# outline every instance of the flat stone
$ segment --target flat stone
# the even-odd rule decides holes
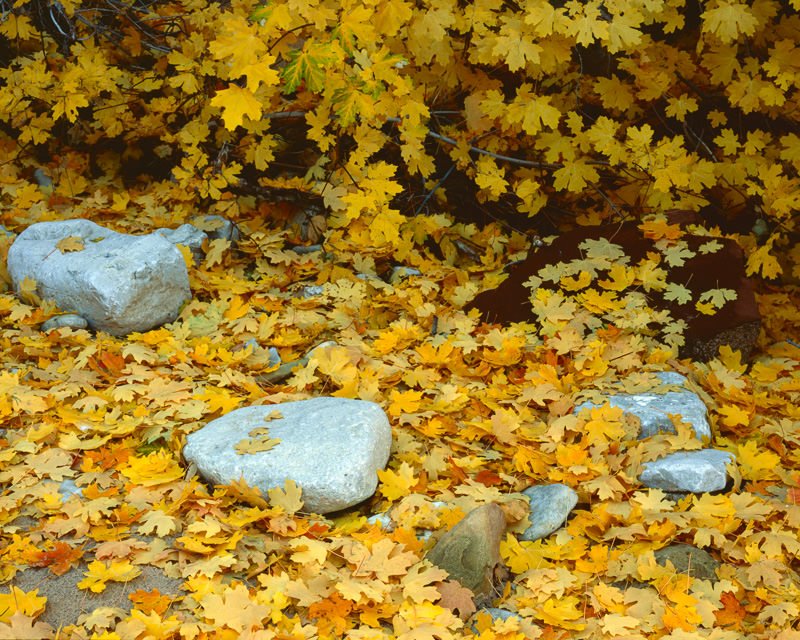
[[[67,221],[34,223],[18,236],[8,252],[8,271],[17,293],[27,277],[37,282],[37,293],[41,298],[52,300],[64,311],[73,312],[86,319],[91,328],[119,336],[135,331],[146,331],[175,319],[185,301],[191,297],[186,266],[182,256],[175,246],[159,234],[137,236],[119,233],[104,228],[88,220],[76,219]],[[75,238],[77,244],[83,243],[83,249],[63,252],[56,245],[66,238]]]
[[[67,327],[74,329],[84,329],[88,327],[88,323],[86,319],[79,315],[75,314],[62,314],[62,315],[51,317],[42,324],[41,330],[45,332],[58,328]]]
[[[478,595],[489,595],[493,589],[493,573],[496,566],[500,564],[499,546],[506,529],[505,517],[501,508],[493,502],[472,510],[458,523],[443,535],[426,556],[429,561],[448,572],[451,577]]]
[[[301,488],[305,511],[324,514],[350,507],[372,496],[378,485],[377,471],[384,468],[389,459],[392,437],[389,421],[380,406],[371,402],[331,397],[321,398],[263,406],[252,406],[233,411],[187,436],[183,454],[187,461],[193,462],[204,479],[214,484],[226,485],[243,478],[249,486],[258,488],[265,497],[270,489],[283,488],[287,480],[292,480]],[[271,450],[254,453],[238,454],[235,449],[237,443],[249,438],[251,430],[268,428],[268,438],[280,440]],[[264,420],[272,412],[278,412],[282,418]]]
[[[697,437],[702,440],[711,440],[712,434],[707,417],[707,408],[698,395],[688,389],[680,391],[668,391],[661,393],[614,394],[606,397],[609,404],[637,417],[640,422],[639,438],[643,439],[659,433],[676,433],[675,428],[668,414],[678,414],[684,422],[691,424]],[[688,381],[685,377],[674,372],[657,372],[656,376],[665,384],[685,386]],[[576,415],[584,408],[600,406],[590,402],[585,402],[575,408]]]
[[[680,350],[680,357],[706,361],[718,356],[719,347],[726,344],[742,353],[743,359],[747,360],[755,346],[760,326],[760,314],[755,298],[755,285],[746,275],[743,252],[736,242],[728,239],[684,234],[681,239],[693,256],[680,265],[668,267],[668,281],[687,287],[696,302],[704,292],[715,289],[730,289],[736,292],[736,299],[728,302],[714,315],[699,313],[693,304],[680,304],[665,297],[664,292],[652,291],[648,293],[649,302],[655,309],[669,311],[673,319],[686,322],[685,343]],[[580,245],[603,238],[621,248],[631,265],[638,264],[650,252],[660,252],[654,241],[646,237],[635,224],[615,224],[579,228],[562,234],[550,244],[531,251],[524,261],[508,268],[509,276],[497,288],[480,293],[464,310],[478,309],[484,322],[538,322],[530,303],[531,290],[523,283],[547,267],[579,264],[586,258]],[[704,253],[698,249],[712,239],[722,247],[716,252]]]
[[[571,488],[562,484],[532,486],[526,489],[522,493],[530,498],[530,516],[531,526],[519,537],[523,540],[532,541],[546,537],[561,527],[578,501],[578,494]]]
[[[687,544],[675,543],[654,552],[655,560],[661,565],[666,566],[668,560],[678,572],[703,580],[718,581],[716,570],[721,566],[721,563],[704,550]]]
[[[736,459],[729,452],[712,449],[704,449],[694,451],[683,451],[670,454],[656,461],[645,463],[639,479],[642,484],[650,488],[657,488],[666,491],[675,491],[695,493],[702,493],[723,490],[727,483],[726,465]]]

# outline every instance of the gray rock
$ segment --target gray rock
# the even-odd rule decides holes
[[[506,529],[505,517],[502,509],[493,502],[472,510],[457,524],[443,535],[426,556],[429,561],[448,572],[451,577],[478,595],[489,595],[493,590],[494,569],[500,562],[499,546]]]
[[[530,498],[530,514],[531,526],[519,537],[523,540],[533,541],[547,536],[561,527],[578,501],[578,494],[571,488],[562,484],[532,486],[526,489],[522,493]]]
[[[208,239],[208,235],[196,227],[190,224],[184,224],[175,229],[161,228],[154,232],[162,236],[175,245],[179,244],[188,247],[192,253],[195,264],[199,264],[204,258],[205,254],[203,246]]]
[[[676,543],[655,551],[654,555],[657,562],[662,566],[666,566],[668,560],[678,572],[704,580],[718,581],[716,570],[721,566],[720,562],[704,550],[687,544]]]
[[[191,296],[186,266],[182,256],[175,246],[159,234],[136,236],[114,232],[87,220],[77,219],[67,221],[38,223],[30,226],[18,236],[8,252],[8,272],[18,293],[25,278],[36,280],[38,296],[54,301],[62,310],[74,312],[86,319],[91,328],[119,336],[135,331],[146,331],[176,318],[183,304]],[[83,250],[63,252],[56,246],[59,241],[72,237],[81,238]]]
[[[366,522],[371,525],[377,524],[384,530],[391,531],[395,528],[392,520],[388,513],[378,513],[368,517]]]
[[[389,282],[393,284],[396,284],[411,276],[418,276],[422,275],[421,271],[412,267],[402,266],[393,266],[391,272]]]
[[[701,399],[692,391],[686,389],[681,391],[669,391],[665,393],[615,394],[607,398],[610,405],[618,408],[639,418],[641,425],[639,437],[643,439],[661,432],[676,433],[668,414],[677,414],[693,426],[696,436],[701,439],[710,439],[712,435],[707,418],[707,409]],[[658,372],[656,374],[664,384],[685,386],[688,381],[685,377],[674,372]],[[584,408],[599,406],[590,402],[585,402],[575,408],[575,414]]]
[[[68,327],[74,329],[84,329],[88,327],[88,322],[82,316],[75,314],[62,314],[62,315],[51,317],[42,324],[41,330],[45,332],[62,327]]]
[[[268,490],[285,485],[286,480],[292,479],[303,491],[304,508],[308,511],[325,514],[352,506],[370,497],[378,487],[377,471],[385,467],[390,453],[392,437],[389,421],[379,405],[365,401],[328,397],[264,406],[252,406],[233,411],[189,435],[183,453],[186,460],[195,464],[202,477],[215,484],[228,484],[243,478],[249,486],[257,487],[265,497]],[[268,428],[269,438],[281,441],[273,449],[256,453],[239,454],[234,449],[240,441],[251,437],[250,432],[257,428]],[[264,420],[271,412],[279,412],[283,418]]]
[[[65,478],[60,484],[58,488],[59,493],[60,493],[65,501],[73,495],[83,495],[82,492],[83,490],[76,485],[73,479],[69,478]]]
[[[493,620],[499,620],[504,621],[513,618],[523,619],[517,613],[509,611],[504,609],[493,607],[487,607],[479,610],[489,614]]]
[[[675,452],[653,462],[645,463],[639,478],[640,482],[650,488],[657,488],[666,491],[676,491],[696,493],[712,492],[724,489],[727,482],[726,464],[735,460],[734,456],[728,452],[714,449],[701,449],[703,450]]]
[[[194,226],[205,232],[209,239],[223,239],[235,244],[241,239],[241,233],[238,227],[231,221],[219,215],[207,215],[198,217],[194,221]]]
[[[308,285],[304,286],[300,292],[300,297],[305,298],[311,298],[315,297],[320,296],[324,293],[324,287],[320,285]]]
[[[301,245],[291,247],[291,250],[298,254],[303,255],[314,253],[318,252],[322,250],[322,244],[314,244],[305,246]]]

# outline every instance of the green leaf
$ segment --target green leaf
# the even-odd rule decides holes
[[[294,51],[289,54],[289,61],[281,74],[285,84],[284,93],[293,93],[303,81],[309,91],[318,92],[322,90],[325,83],[326,67],[337,58],[330,43],[318,43],[308,40],[304,45],[302,50]]]

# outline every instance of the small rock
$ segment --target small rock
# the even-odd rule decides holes
[[[381,513],[377,514],[373,514],[367,518],[367,523],[371,525],[378,524],[383,530],[390,531],[394,530],[394,524],[390,516],[386,513]]]
[[[175,245],[183,245],[190,249],[194,259],[195,264],[199,264],[204,258],[205,254],[203,246],[208,240],[207,234],[191,224],[184,224],[175,229],[161,228],[154,232],[162,236]]]
[[[302,255],[314,253],[318,252],[322,250],[322,244],[314,244],[312,245],[306,245],[308,246],[300,245],[291,247],[291,250],[298,254]]]
[[[531,618],[527,619],[519,614],[505,609],[494,607],[481,607],[472,618],[471,628],[476,635],[480,635],[477,616],[482,613],[490,615],[493,624],[497,621],[505,622],[511,620],[516,621],[516,625],[520,630],[516,633],[511,633],[512,637],[519,637],[519,633],[528,638],[534,638],[539,636],[541,632],[533,623]],[[501,637],[499,633],[497,637]],[[491,635],[489,637],[496,637]]]
[[[76,314],[62,314],[62,315],[51,317],[42,324],[41,329],[42,331],[47,332],[53,329],[68,327],[74,329],[84,329],[88,327],[88,323],[86,319]]]
[[[58,488],[59,493],[61,493],[65,501],[73,495],[82,495],[83,490],[76,485],[73,479],[69,478],[65,478],[60,484]]]
[[[403,266],[394,266],[391,271],[389,282],[392,284],[396,284],[409,277],[422,275],[421,271],[414,268]]]
[[[511,618],[515,618],[522,619],[518,614],[504,609],[493,607],[488,607],[480,610],[487,613],[491,616],[493,620],[500,620],[504,621]]]
[[[530,514],[531,526],[519,537],[523,540],[533,541],[547,536],[561,527],[578,501],[578,494],[571,488],[562,484],[533,486],[525,489],[522,493],[530,498]]]
[[[669,391],[661,393],[615,394],[608,396],[607,400],[609,404],[637,417],[641,424],[639,438],[644,439],[660,432],[671,433],[676,432],[668,414],[679,414],[684,422],[691,424],[698,438],[711,440],[712,434],[707,418],[707,408],[698,395],[687,389],[680,391]],[[683,375],[672,372],[659,372],[655,374],[665,384],[686,386],[687,380]],[[584,408],[599,406],[590,402],[586,402],[575,408],[575,414]]]
[[[666,567],[667,561],[671,562],[678,573],[686,574],[703,580],[718,581],[716,570],[720,567],[721,563],[704,550],[687,544],[676,543],[655,551],[654,555],[657,562]]]
[[[702,493],[723,490],[727,483],[726,464],[734,461],[734,456],[728,452],[714,449],[703,449],[695,451],[683,451],[674,453],[652,462],[645,463],[639,478],[640,482],[650,488],[657,488],[667,491],[678,491],[694,493]]]
[[[427,559],[437,566],[447,571],[451,577],[478,595],[489,595],[493,588],[493,575],[495,567],[500,564],[499,546],[506,529],[505,515],[498,505],[491,503],[472,510],[457,524],[443,535],[427,555]]]
[[[67,221],[35,223],[17,237],[8,252],[8,272],[18,293],[26,277],[35,280],[39,297],[54,301],[63,310],[72,311],[86,319],[91,328],[119,336],[135,331],[146,331],[176,318],[184,302],[191,297],[186,266],[182,256],[175,246],[159,234],[136,236],[114,232],[87,220],[76,219]],[[72,250],[62,250],[57,246],[59,242],[71,238]]]
[[[300,293],[300,297],[305,298],[311,298],[316,297],[322,295],[324,291],[324,287],[320,285],[308,285],[304,286]]]
[[[370,497],[378,487],[377,471],[385,467],[390,453],[392,437],[389,421],[380,406],[372,402],[330,397],[321,398],[263,406],[252,406],[233,411],[189,435],[183,451],[186,460],[194,463],[202,477],[215,484],[229,484],[242,478],[252,487],[257,487],[265,497],[269,489],[285,486],[286,480],[292,479],[302,490],[303,505],[307,511],[325,514],[352,506]],[[250,431],[268,428],[269,438],[280,440],[272,449],[256,453],[239,454],[234,449],[240,441],[250,438]],[[271,412],[278,412],[282,418],[264,420]]]
[[[241,240],[241,233],[237,225],[222,216],[210,214],[211,215],[200,216],[193,220],[194,226],[206,233],[208,238],[212,240],[217,239],[223,239],[235,244]]]

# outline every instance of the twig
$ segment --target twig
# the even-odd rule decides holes
[[[617,217],[621,220],[625,220],[627,217],[613,202],[597,185],[592,184],[592,187],[608,204]]]
[[[436,184],[426,195],[423,200],[420,204],[416,209],[414,213],[415,216],[419,214],[419,213],[431,198],[452,173],[455,168],[455,163],[448,168],[445,174]]]

